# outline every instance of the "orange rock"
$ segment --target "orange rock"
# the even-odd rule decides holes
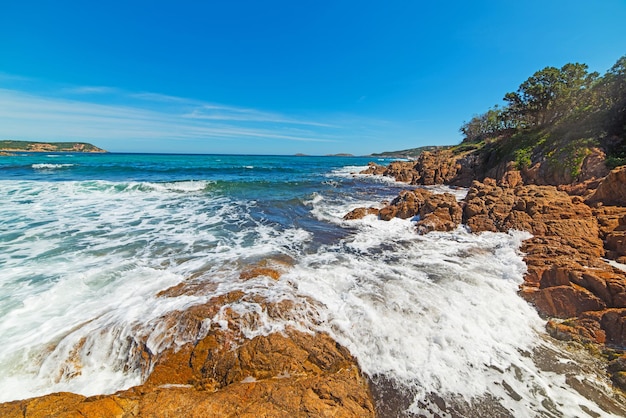
[[[605,330],[607,342],[623,348],[626,344],[626,309],[607,309],[602,315],[600,322],[603,330]]]
[[[417,230],[421,233],[426,233],[432,231],[449,231],[457,227],[460,223],[462,219],[462,209],[456,200],[455,196],[449,193],[436,194],[424,189],[403,190],[390,204],[379,210],[372,208],[358,208],[345,215],[343,219],[357,219],[371,213],[377,213],[380,219],[388,221],[396,217],[404,219],[419,217],[417,224]]]
[[[550,319],[547,323],[546,328],[549,334],[555,338],[560,340],[567,341],[573,340],[582,343],[591,343],[604,344],[606,341],[606,335],[605,331],[601,329],[600,324],[595,318],[578,318],[576,319],[559,322]]]
[[[540,289],[530,294],[526,293],[522,293],[525,298],[535,305],[540,312],[551,317],[564,318],[569,318],[577,316],[586,311],[595,311],[604,309],[607,306],[597,296],[585,289],[574,284],[573,286],[558,286]]]
[[[600,203],[604,205],[626,206],[626,166],[622,166],[611,171],[604,179],[593,194],[587,199],[587,203],[591,205]]]
[[[281,272],[274,268],[268,267],[257,266],[245,270],[240,273],[240,279],[244,280],[248,280],[257,277],[262,276],[269,277],[275,280],[278,280],[282,274]]]
[[[42,417],[126,417],[131,416],[176,417],[234,416],[241,417],[289,417],[298,416],[373,417],[375,412],[367,381],[361,374],[356,361],[348,351],[325,334],[305,333],[290,329],[283,334],[277,333],[246,340],[239,328],[254,319],[238,313],[229,308],[229,304],[244,301],[262,303],[266,315],[287,318],[294,309],[294,302],[269,303],[256,296],[249,296],[241,292],[233,292],[212,299],[205,305],[200,305],[163,317],[166,324],[181,328],[176,332],[185,335],[195,335],[205,319],[220,313],[228,323],[228,330],[214,323],[206,335],[177,349],[175,345],[158,355],[148,353],[154,369],[144,384],[112,395],[88,397],[67,393],[53,394],[31,399],[0,404],[0,416],[25,418]]]
[[[342,218],[345,220],[352,220],[361,219],[366,216],[372,214],[370,215],[374,215],[378,216],[379,214],[379,209],[373,208],[372,207],[368,208],[363,208],[362,207],[354,209],[347,214]]]

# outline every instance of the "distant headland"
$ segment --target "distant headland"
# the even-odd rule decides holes
[[[0,155],[13,152],[73,152],[96,153],[106,153],[107,151],[88,143],[78,142],[40,142],[26,141],[0,140]]]

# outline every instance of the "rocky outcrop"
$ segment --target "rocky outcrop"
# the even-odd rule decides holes
[[[420,155],[414,167],[418,174],[414,176],[413,184],[427,185],[444,184],[451,184],[461,168],[461,166],[450,150],[443,150],[434,152],[425,152]]]
[[[548,332],[557,338],[626,348],[626,272],[605,262],[604,256],[626,264],[626,167],[615,169],[604,178],[596,178],[606,173],[601,150],[592,150],[582,162],[581,182],[550,187],[544,184],[571,181],[537,164],[530,168],[516,171],[514,163],[495,164],[491,156],[469,154],[459,158],[449,150],[433,152],[424,152],[413,166],[414,174],[397,169],[377,172],[386,175],[401,173],[401,178],[414,184],[462,184],[470,178],[480,178],[482,174],[493,175],[497,180],[487,177],[480,181],[473,180],[462,205],[462,220],[472,232],[494,231],[506,232],[512,229],[529,231],[533,236],[522,245],[528,270],[519,294],[533,304],[542,315],[552,318],[547,325]],[[456,208],[461,208],[450,199],[443,202],[424,191],[403,191],[384,209],[363,208],[345,218],[375,213],[382,219],[419,217],[419,223],[429,218],[445,220],[440,226],[420,228],[420,232],[452,229],[458,222]],[[614,381],[626,383],[626,357],[624,367],[614,374]]]
[[[474,180],[482,181],[487,178],[494,178],[498,184],[508,184],[513,187],[522,184],[565,186],[575,189],[576,185],[583,183],[590,185],[607,175],[608,171],[604,163],[605,153],[598,148],[590,148],[575,168],[569,164],[560,163],[556,155],[551,159],[538,155],[528,167],[519,168],[514,155],[507,155],[505,151],[492,144],[482,149],[468,152],[461,152],[457,149],[446,149],[422,152],[415,162],[395,162],[385,169],[380,166],[370,167],[361,173],[394,177],[398,181],[416,185],[425,185],[444,184],[465,187],[469,187]],[[512,175],[516,184],[511,184]],[[582,191],[586,191],[589,187],[585,187]]]
[[[611,171],[594,192],[587,200],[588,204],[593,205],[599,203],[606,206],[617,206],[626,207],[626,166],[622,166]]]
[[[533,236],[522,245],[528,270],[519,294],[533,304],[542,315],[552,318],[547,323],[547,331],[556,338],[626,348],[626,272],[605,262],[604,257],[626,264],[626,167],[617,168],[601,179],[606,172],[602,151],[592,149],[583,161],[578,183],[560,184],[575,180],[539,164],[517,171],[513,163],[495,164],[491,155],[468,154],[459,158],[449,150],[432,153],[424,152],[413,167],[413,174],[402,171],[402,179],[411,179],[412,184],[436,184],[463,185],[470,177],[481,181],[473,180],[462,205],[462,220],[472,232],[494,231],[506,232],[512,229],[529,231]],[[454,220],[456,215],[452,202],[447,206],[439,202],[426,205],[425,191],[404,191],[385,208],[378,210],[380,219],[419,217],[420,221],[431,215]],[[609,369],[616,384],[626,390],[626,355],[611,362]],[[432,230],[450,230],[453,223],[447,221],[442,228],[422,228],[421,232]],[[361,214],[376,213],[376,209],[361,209]],[[397,168],[392,171],[376,171],[385,175],[399,172]],[[558,184],[556,188],[546,183]]]
[[[380,211],[381,210],[373,207],[367,208],[362,207],[358,207],[347,213],[343,218],[345,220],[354,220],[361,219],[369,215],[374,215],[378,217]]]
[[[527,230],[533,234],[532,238],[524,242],[522,251],[526,253],[525,260],[529,268],[520,294],[535,304],[541,313],[552,317],[567,318],[576,317],[588,311],[599,311],[609,308],[626,308],[626,281],[623,272],[612,267],[603,261],[604,249],[598,222],[591,208],[578,197],[572,197],[551,186],[524,186],[511,189],[498,186],[492,180],[481,183],[476,182],[468,192],[463,217],[472,231],[507,231],[511,229]]]
[[[288,328],[284,332],[245,338],[242,328],[252,327],[260,321],[260,314],[272,318],[295,318],[293,301],[268,302],[257,296],[236,291],[212,299],[205,304],[194,306],[182,312],[172,312],[157,321],[166,329],[174,329],[172,336],[165,335],[164,339],[184,336],[202,335],[191,342],[180,346],[171,343],[170,348],[159,354],[151,353],[146,347],[141,355],[145,364],[152,365],[152,371],[144,384],[114,394],[88,397],[70,393],[57,393],[36,398],[0,404],[0,416],[21,418],[50,417],[184,417],[188,416],[251,417],[299,417],[322,416],[345,417],[373,417],[375,412],[367,381],[362,375],[355,360],[348,351],[324,333],[307,333]],[[198,284],[184,286],[179,285],[160,293],[160,298],[202,292]],[[245,271],[241,279],[245,280],[262,275],[272,278],[278,271],[266,266],[257,266]],[[241,313],[230,307],[236,302],[257,303],[263,312]],[[203,333],[207,320],[211,323],[210,329]],[[221,320],[210,322],[219,313]]]
[[[373,163],[369,164],[367,169],[360,173],[365,174],[381,175],[395,178],[396,181],[403,182],[414,185],[452,184],[462,186],[468,186],[475,175],[474,162],[471,158],[467,160],[463,160],[456,156],[449,150],[438,150],[433,152],[425,151],[420,154],[416,161],[404,162],[399,161],[390,163],[387,167],[380,166]]]
[[[0,415],[7,418],[64,417],[76,416],[101,417],[172,417],[195,416],[246,417],[270,416],[275,417],[312,416],[361,417],[374,416],[374,411],[366,383],[348,352],[325,335],[309,335],[291,330],[287,335],[275,334],[257,337],[230,351],[228,344],[229,337],[215,332],[193,346],[186,346],[177,352],[168,352],[155,368],[151,378],[144,385],[111,395],[87,397],[69,393],[59,393],[0,405]]]
[[[369,163],[367,169],[360,172],[360,174],[366,174],[379,175],[396,178],[396,181],[412,184],[414,180],[414,177],[417,173],[415,169],[415,162],[394,161],[387,166],[383,166],[373,163]]]
[[[384,175],[384,174],[387,169],[387,167],[382,165],[377,164],[373,162],[369,162],[368,167],[364,170],[363,170],[358,174],[379,175]]]
[[[419,233],[426,233],[432,231],[451,231],[459,225],[462,219],[462,210],[454,195],[449,193],[437,194],[424,189],[404,190],[391,203],[381,209],[371,208],[356,208],[344,216],[345,220],[359,219],[370,214],[378,215],[379,219],[388,221],[394,218],[408,219],[417,217],[416,227]]]
[[[611,204],[620,203],[620,187],[625,169],[613,171],[600,185],[587,201],[596,207],[589,207],[580,196],[572,196],[551,186],[521,186],[510,188],[497,186],[493,180],[487,180],[483,183],[475,182],[468,192],[464,209],[464,220],[473,231],[506,231],[510,229],[519,229],[531,232],[534,236],[522,245],[528,270],[519,294],[535,306],[541,314],[553,318],[547,322],[547,330],[554,338],[626,348],[626,272],[611,266],[603,260],[604,255],[625,262],[624,234],[626,222],[626,207],[602,206],[604,202]],[[626,390],[626,356],[621,356],[608,363],[608,371],[616,385]]]

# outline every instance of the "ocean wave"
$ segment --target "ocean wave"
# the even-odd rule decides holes
[[[216,182],[202,180],[198,181],[194,180],[190,180],[188,181],[181,181],[161,183],[153,183],[149,182],[143,183],[143,186],[156,191],[175,192],[198,192],[206,190],[212,185]]]
[[[67,168],[71,167],[76,165],[77,164],[72,164],[66,163],[62,164],[40,163],[35,163],[37,164],[32,164],[31,167],[36,170],[53,170]]]

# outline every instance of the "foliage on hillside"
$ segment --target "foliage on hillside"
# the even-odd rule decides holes
[[[525,168],[540,160],[571,169],[571,174],[575,176],[580,164],[592,147],[599,147],[607,153],[606,164],[610,167],[626,164],[626,56],[623,56],[602,76],[596,72],[589,72],[586,64],[570,63],[560,68],[548,67],[536,72],[519,86],[518,90],[504,94],[505,107],[497,106],[463,124],[460,130],[465,136],[463,142],[455,148],[456,152],[475,150],[492,153],[494,162],[506,160],[514,161],[519,168]]]
[[[0,140],[0,150],[7,151],[36,152],[107,152],[89,143],[75,142],[53,142],[49,143],[43,142],[23,141],[4,140]]]
[[[396,151],[391,151],[379,153],[374,153],[370,155],[376,157],[391,158],[414,158],[419,156],[422,152],[427,151],[436,151],[434,150],[450,148],[446,146],[422,146],[424,147],[413,148],[404,150]]]

